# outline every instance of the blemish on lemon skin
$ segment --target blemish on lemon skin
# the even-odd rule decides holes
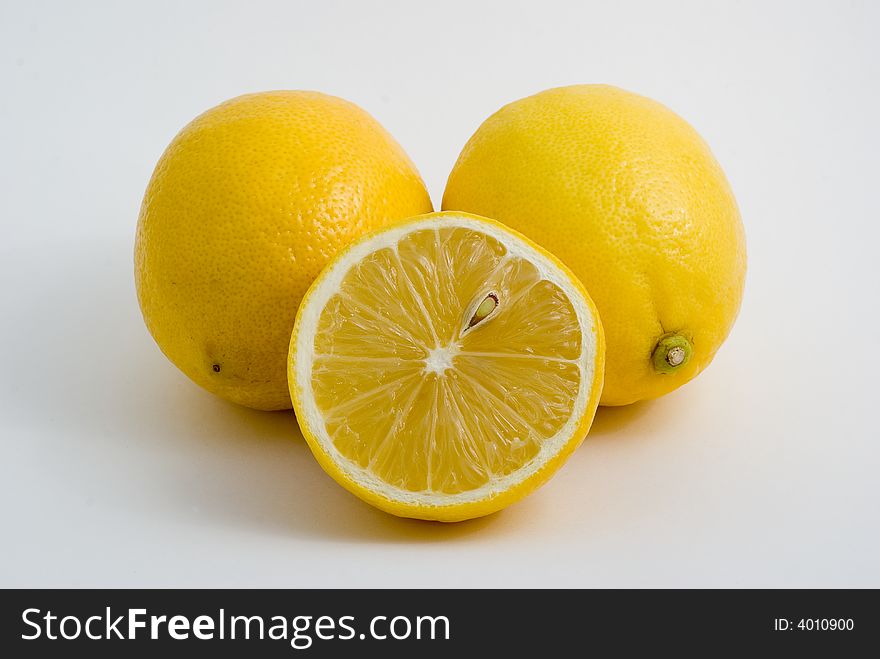
[[[221,365],[216,363],[215,362],[212,366],[212,371],[215,373],[220,373],[221,371]]]

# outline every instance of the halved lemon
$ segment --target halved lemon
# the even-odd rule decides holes
[[[292,400],[305,438],[320,464],[335,480],[368,503],[396,515],[453,522],[492,513],[528,494],[548,479],[583,440],[595,415],[604,375],[604,337],[594,304],[576,277],[553,256],[520,235],[491,220],[457,212],[422,215],[368,235],[341,252],[314,282],[299,308],[291,340],[288,374]]]

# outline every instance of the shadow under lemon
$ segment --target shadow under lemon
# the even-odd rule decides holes
[[[552,505],[548,491],[540,491],[507,509],[486,517],[451,524],[399,518],[380,511],[363,502],[340,486],[320,468],[302,436],[293,412],[261,412],[230,404],[199,390],[193,396],[202,400],[185,402],[196,418],[182,421],[179,436],[187,436],[198,445],[197,451],[205,454],[199,465],[200,477],[176,483],[180,501],[202,500],[201,513],[224,523],[260,527],[277,533],[355,541],[400,542],[433,542],[463,538],[475,532],[499,533],[530,522],[529,518],[540,514],[541,505]],[[627,434],[626,427],[644,414],[653,403],[645,402],[619,408],[600,408],[586,441],[595,441]]]
[[[335,483],[318,465],[302,437],[293,412],[259,412],[227,403],[198,388],[167,362],[150,339],[137,308],[127,247],[109,241],[95,244],[98,256],[61,249],[52,263],[57,270],[43,273],[46,290],[21,309],[24,327],[45,328],[45,348],[38,361],[30,355],[10,355],[15,370],[29,373],[29,379],[16,388],[12,403],[24,422],[46,425],[68,451],[106,462],[106,473],[88,487],[100,494],[100,505],[119,507],[127,514],[159,512],[194,524],[229,525],[296,537],[317,537],[342,541],[429,542],[460,539],[475,533],[503,533],[534,524],[554,504],[547,488],[505,510],[485,518],[450,524],[395,518],[364,503]],[[620,408],[599,408],[588,442],[619,436],[651,406],[648,402]],[[77,462],[58,463],[56,477],[69,488],[83,487]],[[55,329],[60,323],[66,328],[60,339]],[[53,402],[47,415],[46,400]]]
[[[440,541],[462,537],[488,526],[499,528],[499,516],[452,525],[400,519],[374,509],[340,487],[319,467],[302,437],[293,412],[258,412],[222,401],[192,383],[164,358],[143,324],[135,295],[129,244],[110,240],[90,242],[88,251],[61,243],[41,245],[31,261],[41,268],[26,299],[15,300],[20,330],[30,332],[29,343],[40,347],[40,352],[14,351],[7,355],[7,368],[18,377],[7,398],[12,422],[40,429],[47,442],[42,451],[53,458],[33,467],[52,471],[52,479],[71,496],[125,516],[158,517],[193,525],[232,526],[243,530],[348,541],[405,542]],[[508,524],[519,516],[506,516]]]
[[[614,437],[618,439],[625,437],[632,437],[631,426],[639,422],[644,416],[650,412],[652,407],[656,404],[656,400],[644,400],[624,406],[609,407],[601,406],[598,409],[589,433],[585,441],[591,441],[603,438]]]
[[[357,542],[439,542],[460,539],[476,533],[501,533],[532,524],[544,505],[552,505],[552,494],[545,488],[507,509],[486,517],[450,524],[395,517],[366,504],[340,486],[321,469],[302,436],[293,411],[265,412],[247,409],[216,398],[186,382],[192,392],[166,404],[179,406],[175,415],[177,451],[185,469],[169,476],[166,484],[171,506],[196,506],[206,522],[254,528],[277,534]],[[586,441],[620,440],[629,425],[644,414],[652,403],[640,403],[621,408],[600,408]]]
[[[262,412],[248,409],[202,394],[211,410],[210,427],[199,432],[214,436],[210,443],[195,440],[206,454],[202,461],[200,478],[176,483],[178,497],[182,502],[197,499],[201,501],[199,513],[213,520],[245,527],[250,526],[296,536],[311,536],[342,541],[425,542],[449,540],[462,537],[501,520],[499,515],[453,524],[399,518],[373,508],[339,486],[318,465],[300,432],[293,412]]]

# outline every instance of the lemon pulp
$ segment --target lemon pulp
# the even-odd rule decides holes
[[[550,264],[498,228],[470,220],[442,217],[389,231],[356,247],[315,284],[297,321],[291,350],[296,362],[294,376],[306,394],[292,387],[300,423],[350,480],[387,498],[434,505],[488,496],[534,474],[577,434],[585,416],[592,418],[597,398],[598,320],[577,291],[565,290],[568,280]]]

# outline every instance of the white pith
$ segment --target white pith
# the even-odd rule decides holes
[[[505,491],[535,474],[567,444],[586,410],[594,377],[596,349],[596,320],[578,289],[572,285],[568,275],[549,259],[515,236],[491,224],[468,217],[445,215],[403,225],[386,231],[352,247],[323,274],[312,290],[300,313],[295,345],[294,376],[299,396],[301,423],[305,424],[328,457],[353,481],[365,488],[392,501],[411,505],[444,506],[481,501]],[[418,231],[445,228],[465,228],[490,236],[502,244],[510,255],[522,258],[535,266],[542,278],[555,284],[566,294],[576,314],[581,331],[581,352],[576,361],[582,374],[569,418],[554,436],[544,440],[538,453],[527,463],[512,473],[491,480],[481,487],[454,494],[429,491],[410,491],[389,484],[341,454],[327,433],[323,417],[317,406],[312,386],[315,335],[321,313],[352,267],[373,252],[394,246],[408,234]],[[425,368],[439,373],[448,368],[454,351],[441,348],[430,353]]]
[[[427,357],[425,361],[425,371],[436,373],[439,375],[443,373],[452,366],[453,357],[458,353],[457,346],[453,345],[430,349]]]

